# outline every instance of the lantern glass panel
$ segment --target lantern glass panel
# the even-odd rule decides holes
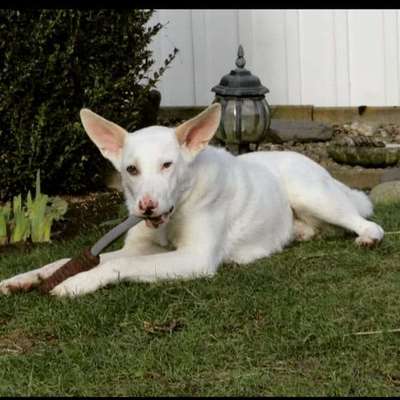
[[[251,99],[244,99],[241,103],[241,140],[253,142],[258,136],[263,127],[261,117],[258,113],[256,102]]]
[[[271,120],[270,109],[269,105],[268,104],[266,99],[265,98],[262,100],[262,104],[265,110],[266,114],[266,130],[269,129]]]
[[[269,108],[267,103],[265,99],[247,99],[243,101],[242,114],[242,132],[241,136],[243,141],[248,142],[253,142],[255,143],[263,139],[267,129],[269,128],[270,121],[269,114]]]
[[[239,143],[239,139],[236,134],[237,128],[237,120],[238,112],[237,105],[235,99],[230,99],[226,101],[226,106],[223,111],[222,118],[222,124],[225,132],[226,138],[226,142],[231,143]]]

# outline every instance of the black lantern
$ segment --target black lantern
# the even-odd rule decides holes
[[[229,146],[233,145],[238,147],[239,154],[250,151],[250,143],[258,144],[266,137],[270,124],[270,108],[265,98],[265,93],[269,92],[268,88],[264,87],[257,76],[252,75],[250,71],[244,68],[245,63],[243,47],[240,45],[238,49],[238,56],[236,62],[237,68],[222,78],[219,85],[214,86],[212,89],[216,94],[214,102],[219,102],[222,107],[222,112],[221,121],[216,136],[218,140]]]

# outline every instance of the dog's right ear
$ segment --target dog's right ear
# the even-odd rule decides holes
[[[214,103],[198,115],[195,117],[183,123],[176,128],[175,133],[179,143],[185,154],[189,160],[194,159],[195,156],[206,147],[216,132],[220,122],[221,116],[221,107],[219,103]]]
[[[99,149],[103,156],[111,161],[116,168],[120,172],[121,166],[122,149],[127,135],[127,131],[118,125],[102,117],[88,109],[85,108],[80,110],[80,117],[86,132],[90,138]]]

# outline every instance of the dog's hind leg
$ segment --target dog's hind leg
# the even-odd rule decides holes
[[[294,239],[298,241],[305,241],[310,240],[315,236],[316,232],[315,228],[311,225],[299,219],[295,218],[293,222],[294,226]]]
[[[353,191],[349,188],[343,189],[344,184],[339,184],[335,179],[326,176],[320,179],[312,179],[305,184],[302,182],[291,182],[289,196],[291,205],[301,220],[302,214],[309,215],[318,220],[334,225],[339,226],[354,232],[358,235],[356,242],[358,245],[371,247],[381,241],[384,235],[383,229],[377,224],[364,218],[368,212],[367,207],[372,213],[372,207],[366,195],[358,191]]]

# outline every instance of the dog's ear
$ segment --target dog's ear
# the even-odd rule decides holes
[[[80,112],[81,120],[86,132],[90,138],[99,149],[103,156],[111,161],[116,168],[120,171],[121,165],[122,148],[127,135],[127,131],[118,125],[102,117],[88,109],[83,108]]]
[[[214,103],[205,110],[195,117],[183,123],[176,128],[176,136],[180,145],[190,157],[188,158],[194,158],[199,152],[205,148],[214,135],[219,125],[221,116],[221,107],[219,103]]]

